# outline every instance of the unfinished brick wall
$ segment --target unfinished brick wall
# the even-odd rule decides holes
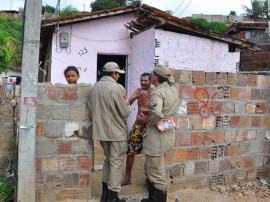
[[[269,54],[270,46],[269,44],[266,44],[262,45],[258,45],[256,46],[262,50],[255,51],[245,50],[241,50],[240,63],[240,70],[243,71],[269,71],[270,69],[270,56]]]
[[[179,115],[176,137],[176,143],[174,149],[166,155],[165,159],[167,163],[169,176],[169,191],[174,191],[178,189],[191,187],[196,188],[207,186],[211,184],[218,184],[239,182],[253,180],[260,176],[270,175],[268,169],[270,165],[269,150],[270,141],[266,139],[266,135],[270,133],[270,77],[268,76],[245,74],[223,73],[207,73],[199,71],[177,71],[175,77],[179,87],[180,98]]]
[[[92,159],[93,156],[92,143],[89,139],[90,133],[88,132],[89,125],[88,116],[86,108],[86,98],[90,88],[90,85],[65,85],[61,84],[55,85],[51,85],[39,84],[38,89],[37,101],[36,142],[36,201],[60,201],[66,199],[91,199],[91,173],[93,164]]]

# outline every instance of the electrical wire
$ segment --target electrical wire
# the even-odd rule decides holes
[[[185,1],[186,0],[182,0],[182,1],[175,11],[174,10],[173,14],[177,12],[177,11]]]
[[[185,10],[192,2],[192,0],[190,0],[190,1],[185,8],[184,8],[179,16],[180,18],[182,14]]]

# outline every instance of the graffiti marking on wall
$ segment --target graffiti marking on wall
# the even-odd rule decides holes
[[[85,49],[80,50],[78,54],[81,56],[83,56],[83,55],[88,53],[88,52],[86,47],[83,48]]]
[[[214,98],[218,96],[218,95],[217,91],[210,99],[208,91],[204,88],[197,88],[195,92],[194,93],[194,97],[202,104],[200,108],[199,109],[199,114],[202,118],[206,118],[210,117],[211,113],[214,116],[219,116],[222,111],[222,107],[218,105],[213,108],[212,101]],[[199,96],[202,95],[204,96]]]

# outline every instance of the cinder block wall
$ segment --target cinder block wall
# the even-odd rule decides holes
[[[178,189],[191,187],[196,188],[208,186],[214,184],[230,183],[254,180],[259,176],[269,176],[270,159],[269,154],[269,141],[265,137],[270,135],[270,80],[269,76],[246,74],[222,73],[207,73],[200,71],[176,71],[175,77],[180,93],[177,131],[174,149],[166,155],[167,170],[169,178],[168,189],[173,192]],[[91,140],[86,139],[89,135],[89,124],[85,102],[88,91],[91,87],[87,85],[50,85],[40,84],[38,88],[37,123],[36,186],[36,201],[58,201],[66,199],[91,199],[91,172],[93,165],[93,149]]]
[[[90,139],[88,115],[86,108],[86,98],[91,86],[87,85],[65,85],[61,84],[57,85],[50,85],[40,84],[38,87],[37,104],[36,137],[36,201],[59,201],[67,199],[91,199],[91,175],[93,164],[93,152],[92,143]]]
[[[169,182],[169,191],[174,191],[183,188],[196,188],[218,184],[230,183],[254,180],[259,176],[269,176],[270,157],[269,159],[269,140],[266,139],[266,135],[270,133],[270,104],[269,100],[270,96],[270,77],[260,75],[225,73],[207,73],[199,71],[176,71],[175,79],[178,84],[180,96],[179,107],[179,118],[174,149],[169,153],[165,157],[168,166]]]

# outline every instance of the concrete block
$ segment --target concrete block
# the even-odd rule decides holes
[[[224,139],[226,143],[230,143],[235,142],[236,136],[236,131],[235,130],[231,130],[229,131],[225,131]]]
[[[63,183],[66,188],[77,188],[79,185],[79,173],[67,173],[63,175]]]
[[[59,159],[59,170],[62,171],[73,171],[73,172],[77,171],[77,160],[71,157],[63,157]]]
[[[54,189],[63,187],[63,174],[50,174],[46,175],[46,183],[45,185],[47,189]]]
[[[184,172],[184,176],[193,176],[195,171],[195,163],[193,162],[187,162],[186,164],[185,162]]]
[[[192,78],[193,84],[198,85],[204,85],[205,83],[205,72],[203,71],[193,71],[192,74]]]
[[[52,114],[53,112],[52,107],[53,106],[49,105],[38,104],[37,106],[36,117],[37,119],[41,119],[48,120],[52,119]]]
[[[227,85],[228,81],[227,80],[227,73],[223,72],[220,72],[216,73],[217,80],[217,84],[222,85]]]
[[[37,139],[37,155],[42,156],[52,155],[56,153],[56,145],[54,140],[46,139]]]
[[[237,74],[237,85],[239,86],[246,87],[247,85],[247,75],[245,74]]]
[[[208,162],[204,162],[200,161],[202,162],[195,162],[195,173],[193,174],[197,175],[206,174],[208,173]]]
[[[215,72],[206,72],[205,75],[205,84],[207,85],[211,85],[216,84],[217,80],[217,77]]]
[[[64,134],[64,122],[60,121],[48,121],[46,124],[46,130],[45,137],[50,138],[62,138]]]
[[[70,108],[69,106],[61,105],[54,105],[53,108],[53,114],[52,119],[55,120],[69,120],[70,118]]]
[[[64,133],[65,137],[69,137],[74,136],[74,135],[79,133],[80,126],[79,123],[71,122],[67,122],[66,124],[65,122],[64,129]]]

